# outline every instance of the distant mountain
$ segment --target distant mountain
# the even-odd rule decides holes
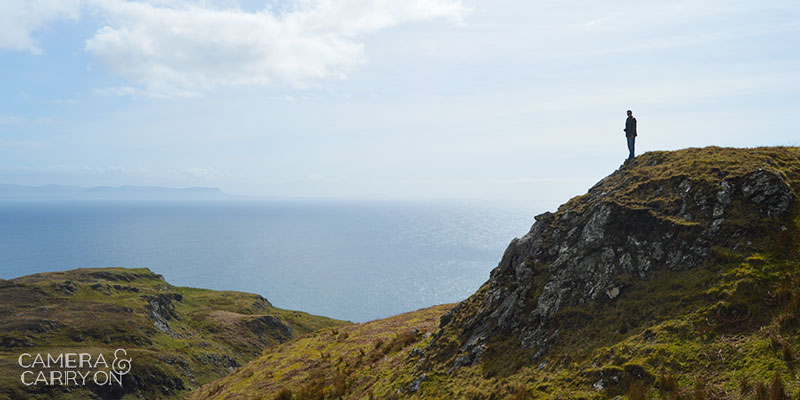
[[[100,186],[87,188],[83,187],[63,185],[54,185],[32,186],[8,184],[0,184],[0,201],[43,201],[48,200],[53,201],[98,200],[131,201],[199,201],[231,199],[236,197],[226,194],[217,188],[209,187],[199,187],[177,188],[150,186]]]

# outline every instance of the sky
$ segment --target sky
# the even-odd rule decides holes
[[[551,207],[583,192],[617,168],[628,154],[623,132],[626,109],[632,109],[638,122],[637,152],[715,145],[740,147],[799,144],[796,117],[800,106],[800,5],[795,1],[776,1],[418,0],[279,0],[275,1],[195,0],[0,0],[0,183],[33,185],[56,184],[87,186],[105,185],[210,186],[235,194],[274,198],[459,199],[500,200]]]

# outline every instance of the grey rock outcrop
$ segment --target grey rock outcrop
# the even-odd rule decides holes
[[[624,167],[598,183],[585,195],[571,200],[554,213],[548,212],[535,217],[536,221],[527,234],[511,241],[497,267],[491,272],[489,280],[477,295],[478,307],[466,315],[464,302],[442,317],[436,341],[444,328],[458,329],[461,344],[450,371],[479,361],[490,338],[499,335],[511,335],[518,339],[520,349],[532,351],[534,362],[548,351],[560,334],[554,318],[560,309],[593,301],[612,302],[625,294],[625,279],[646,279],[655,268],[665,268],[675,271],[689,270],[702,264],[713,246],[737,248],[752,242],[760,233],[745,229],[726,219],[735,205],[737,215],[754,215],[769,219],[786,217],[792,208],[795,196],[783,176],[779,172],[760,170],[734,178],[722,173],[714,179],[700,179],[679,175],[649,182],[637,182]],[[458,328],[451,325],[454,320],[460,320]]]
[[[172,319],[180,320],[180,316],[176,313],[173,302],[176,301],[180,302],[182,299],[182,295],[175,293],[169,293],[167,294],[161,294],[154,296],[142,296],[148,303],[147,307],[149,317],[154,320],[154,325],[158,330],[171,335],[177,335],[170,327],[168,321]]]

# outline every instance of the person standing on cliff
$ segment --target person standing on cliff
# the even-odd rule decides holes
[[[627,144],[629,151],[629,156],[627,160],[633,160],[635,157],[634,151],[635,147],[635,139],[637,135],[637,121],[633,116],[631,110],[627,110],[627,117],[624,130],[627,140]]]

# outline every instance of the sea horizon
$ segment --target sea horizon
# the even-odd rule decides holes
[[[0,261],[4,266],[0,278],[9,279],[30,274],[89,267],[145,267],[163,276],[169,284],[219,290],[233,290],[260,294],[276,306],[360,323],[429,306],[463,300],[485,282],[511,240],[527,232],[536,214],[527,209],[489,201],[428,201],[333,199],[287,200],[207,201],[66,201],[0,202]]]

